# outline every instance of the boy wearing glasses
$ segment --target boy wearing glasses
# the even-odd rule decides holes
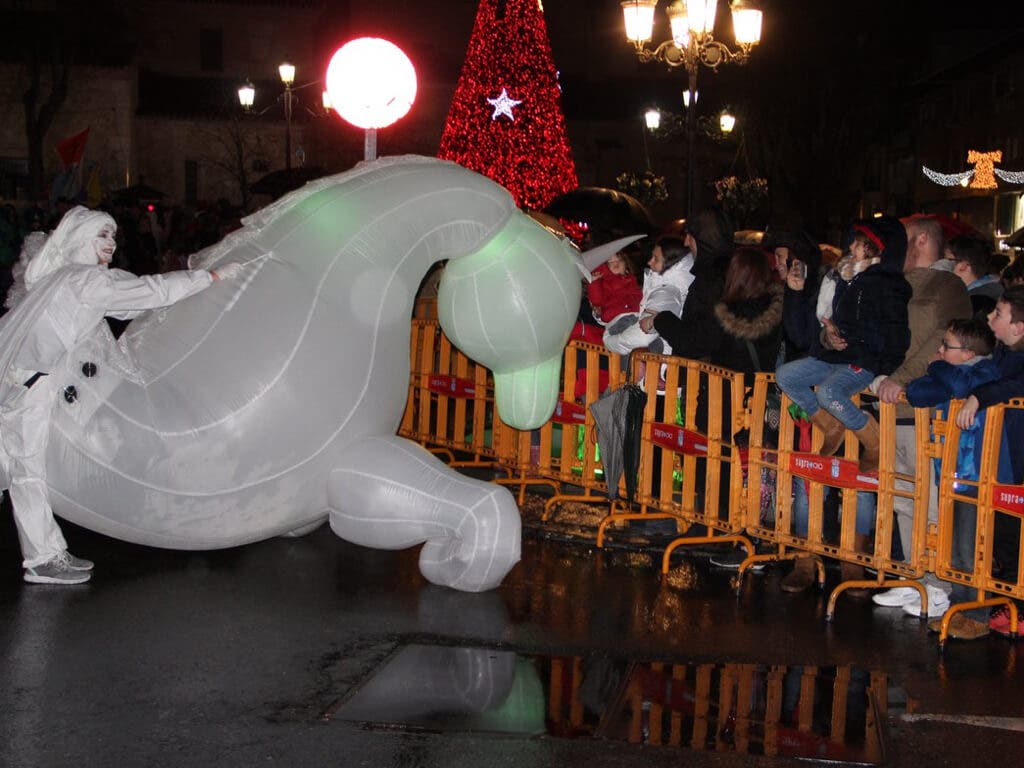
[[[942,359],[931,364],[927,375],[910,383],[906,392],[908,401],[915,406],[938,405],[941,391],[946,391],[946,397],[966,398],[955,420],[961,431],[956,470],[958,478],[975,480],[979,477],[980,449],[984,407],[1024,395],[1024,288],[1015,288],[1006,292],[988,317],[988,327],[998,343],[987,347],[992,351],[992,358],[983,357],[986,347],[965,330],[973,321],[953,321],[948,328],[939,352]],[[951,565],[968,573],[973,570],[977,507],[969,502],[955,501]],[[1018,482],[1021,474],[1020,426],[1019,412],[1007,413],[1001,444],[998,477],[1001,482]],[[978,639],[990,633],[987,608],[956,612],[949,626],[950,637],[967,640]],[[950,595],[950,603],[955,604],[974,600],[974,590],[966,585],[954,583]],[[976,493],[976,486],[955,483],[954,490],[967,496]],[[1009,531],[1003,534],[997,529],[994,544],[998,550],[1010,538]],[[938,631],[940,619],[929,622],[929,630]]]
[[[926,374],[909,382],[905,391],[908,402],[915,407],[938,407],[939,411],[948,412],[950,399],[967,397],[974,388],[999,380],[1001,374],[998,365],[990,356],[995,344],[995,336],[985,322],[977,319],[954,319],[947,325],[934,360],[929,364]],[[952,564],[956,567],[970,569],[973,559],[973,536],[976,507],[956,501],[954,507],[955,524]],[[982,425],[978,423],[961,432],[958,445],[955,477],[975,481],[979,476]],[[913,588],[899,587],[875,596],[874,601],[880,605],[900,607],[908,614],[919,615],[921,608],[919,595]],[[929,617],[941,617],[950,604],[950,598],[944,590],[926,581]],[[987,635],[987,627],[976,617],[962,617],[971,623],[962,627],[959,614],[951,625],[951,632],[963,637],[980,632]],[[976,487],[956,482],[953,489],[959,493],[970,493]],[[934,460],[936,483],[939,478],[940,458]]]

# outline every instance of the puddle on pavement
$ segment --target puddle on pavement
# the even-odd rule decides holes
[[[885,754],[884,726],[891,693],[886,675],[853,667],[778,666],[734,663],[685,664],[631,661],[600,656],[532,655],[503,650],[412,644],[400,647],[364,681],[323,714],[325,719],[357,722],[367,726],[442,733],[466,732],[585,739],[605,739],[694,750],[795,757],[849,764],[880,764]]]

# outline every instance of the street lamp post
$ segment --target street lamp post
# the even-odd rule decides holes
[[[292,85],[295,77],[295,66],[287,62],[279,65],[279,76],[285,88],[283,99],[286,127],[285,140],[286,170],[291,170],[291,130],[293,99]]]
[[[737,49],[733,50],[713,37],[713,32],[718,0],[675,0],[665,10],[671,29],[671,38],[650,49],[646,46],[652,37],[655,11],[659,0],[622,0],[622,5],[627,39],[632,42],[640,62],[663,61],[671,68],[684,67],[688,77],[688,86],[683,98],[686,108],[687,158],[687,218],[693,214],[695,177],[694,168],[694,147],[698,72],[702,65],[714,70],[726,63],[746,64],[753,47],[760,42],[762,13],[746,0],[733,0],[731,7]]]
[[[320,84],[319,80],[294,86],[296,70],[295,66],[286,62],[279,65],[278,72],[285,91],[279,96],[283,107],[285,122],[285,168],[290,171],[292,167],[291,137],[294,108],[299,101],[294,91],[303,89]],[[253,110],[256,95],[255,87],[248,81],[237,90],[240,105],[247,113]],[[323,114],[328,113],[331,105],[325,90],[322,95],[323,109]],[[306,110],[311,116],[318,117],[322,114],[306,106]],[[272,104],[257,113],[261,115],[273,106]]]

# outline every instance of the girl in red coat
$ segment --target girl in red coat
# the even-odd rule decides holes
[[[593,272],[593,281],[587,285],[587,296],[592,308],[595,319],[602,325],[607,325],[621,314],[638,314],[642,293],[642,289],[631,269],[630,263],[622,253],[617,253]]]

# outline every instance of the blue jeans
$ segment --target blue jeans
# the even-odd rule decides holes
[[[809,501],[804,479],[797,477],[793,478],[794,490],[791,512],[793,525],[793,534],[799,536],[806,537],[808,531]],[[873,529],[875,513],[874,500],[874,494],[858,493],[857,498],[856,510],[855,533],[866,535],[870,535]],[[871,503],[867,504],[861,503],[862,496],[871,496]]]
[[[776,372],[776,380],[780,388],[810,417],[821,408],[825,408],[847,428],[854,431],[863,428],[869,417],[852,402],[851,397],[869,385],[874,378],[873,372],[847,364],[830,364],[813,357],[807,357],[781,365]],[[817,384],[817,390],[812,389]]]
[[[954,499],[953,508],[953,529],[951,559],[951,566],[966,572],[973,572],[977,516],[976,505]],[[977,600],[977,589],[954,581],[949,597],[951,605]],[[987,623],[990,614],[988,608],[976,608],[961,612],[968,618]]]

